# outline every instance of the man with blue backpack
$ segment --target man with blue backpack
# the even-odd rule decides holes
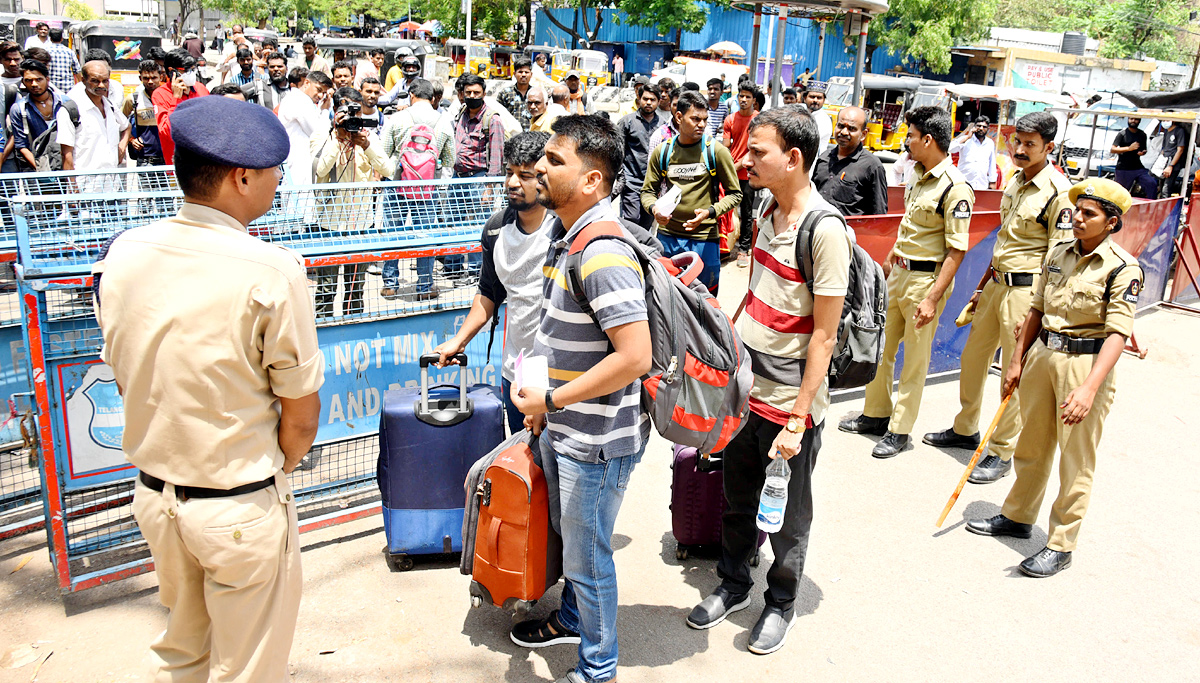
[[[719,284],[720,264],[718,217],[734,209],[742,200],[741,188],[732,156],[728,149],[705,133],[708,117],[708,104],[698,92],[682,92],[676,105],[677,135],[652,151],[641,193],[641,202],[646,211],[653,214],[660,230],[658,236],[663,245],[663,254],[669,256],[688,251],[697,252],[705,263],[700,279],[715,296]],[[672,187],[678,187],[679,202],[671,209],[662,202],[669,203]]]

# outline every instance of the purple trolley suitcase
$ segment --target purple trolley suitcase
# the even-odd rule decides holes
[[[497,388],[485,385],[467,387],[465,370],[467,362],[465,354],[458,354],[460,385],[428,385],[428,365],[438,360],[438,354],[427,354],[420,357],[421,384],[419,388],[386,391],[380,425],[377,476],[381,494],[388,566],[395,571],[413,568],[412,555],[461,552],[464,511],[463,486],[472,465],[504,440],[504,410]]]
[[[676,558],[685,561],[693,551],[704,550],[720,552],[722,516],[727,507],[723,491],[723,471],[720,458],[701,457],[697,449],[676,444],[673,448],[672,496],[671,500],[672,522],[672,532],[677,541]],[[759,552],[750,559],[751,567],[759,564]],[[759,531],[759,546],[765,541],[766,535]]]

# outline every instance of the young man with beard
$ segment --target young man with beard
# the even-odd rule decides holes
[[[974,202],[974,191],[947,155],[953,129],[949,111],[933,106],[920,106],[906,113],[908,128],[906,150],[915,161],[912,180],[905,190],[905,212],[896,242],[882,266],[887,277],[888,300],[883,355],[875,378],[866,386],[864,412],[841,421],[838,428],[845,432],[875,434],[883,437],[872,449],[873,458],[890,458],[911,447],[910,433],[916,422],[930,362],[933,338],[958,268],[969,246],[969,228]],[[901,341],[905,352],[897,395],[893,402],[892,389],[895,360]]]
[[[531,648],[578,643],[579,661],[558,683],[602,683],[615,679],[618,654],[616,623],[618,600],[612,540],[615,521],[633,469],[641,459],[649,438],[650,418],[640,404],[641,378],[651,367],[651,346],[643,275],[633,246],[614,239],[593,240],[579,253],[583,294],[592,313],[586,313],[563,283],[562,268],[573,241],[586,229],[599,223],[619,224],[619,215],[608,200],[622,161],[622,141],[614,125],[602,115],[560,117],[536,167],[538,201],[557,214],[550,236],[551,247],[544,263],[543,314],[532,352],[548,360],[550,387],[527,386],[512,392],[512,401],[526,417],[525,424],[538,435],[544,470],[552,492],[551,516],[563,537],[564,585],[560,607],[543,620],[523,622],[512,628],[511,637],[516,644]]]
[[[174,155],[174,143],[171,134],[171,125],[170,116],[181,102],[209,95],[207,87],[198,81],[196,59],[183,49],[175,49],[166,54],[165,63],[166,83],[154,91],[151,97],[154,106],[164,160],[168,165],[173,163]]]
[[[526,102],[530,89],[530,81],[532,77],[532,61],[526,56],[517,56],[513,61],[514,83],[501,91],[497,96],[497,100],[515,117],[520,121],[524,130],[530,130],[532,116]]]
[[[377,78],[369,77],[363,81],[358,89],[363,98],[360,116],[365,119],[375,118],[378,124],[374,131],[381,134],[385,121],[383,112],[378,108],[377,104],[382,93],[382,87]]]
[[[824,106],[826,98],[826,84],[819,82],[810,82],[803,94],[803,104],[807,107],[818,127],[819,139],[818,155],[824,155],[829,145],[830,139],[833,134],[833,122],[828,112],[824,111]]]
[[[759,543],[755,517],[767,466],[773,458],[785,458],[791,467],[787,505],[782,528],[770,537],[775,559],[767,574],[766,606],[749,635],[748,650],[766,655],[782,647],[795,620],[794,606],[804,565],[813,511],[811,482],[830,399],[827,374],[849,281],[851,241],[847,228],[836,215],[826,216],[813,225],[812,290],[800,275],[794,236],[801,223],[814,211],[837,212],[809,183],[810,166],[818,148],[816,123],[801,107],[773,108],[751,121],[746,166],[751,187],[770,191],[759,223],[748,305],[737,327],[750,354],[755,377],[747,422],[723,452],[724,489],[728,507],[722,518],[722,553],[717,569],[723,583],[691,612],[686,623],[696,629],[713,628],[733,612],[748,607],[753,580],[749,562]]]
[[[264,80],[262,74],[256,69],[254,53],[249,48],[240,48],[236,54],[236,61],[238,66],[238,70],[229,74],[226,82],[240,88],[245,85]]]
[[[923,442],[938,447],[956,447],[974,450],[979,444],[978,426],[986,377],[997,347],[1001,349],[1001,368],[1008,368],[1016,344],[1015,331],[1030,310],[1034,280],[1050,247],[1072,240],[1073,206],[1067,194],[1072,184],[1050,162],[1059,123],[1050,112],[1033,112],[1022,117],[1016,122],[1014,163],[1020,169],[1007,184],[1001,204],[1001,225],[995,242],[991,264],[969,302],[976,311],[961,358],[960,389],[961,409],[950,429],[924,435]],[[1022,425],[1019,397],[1015,392],[989,443],[988,452],[972,472],[969,481],[978,484],[994,482],[1011,471],[1014,448]]]
[[[648,87],[642,89],[638,102],[638,110],[622,118],[616,126],[624,141],[624,158],[622,166],[622,186],[619,192],[619,209],[623,218],[648,228],[653,224],[654,216],[641,205],[640,197],[650,153],[649,140],[663,123],[658,113],[658,96],[656,90]]]
[[[995,142],[987,137],[990,122],[987,116],[980,116],[971,127],[964,131],[949,147],[949,154],[959,154],[957,166],[974,190],[994,189],[997,182],[996,149]]]
[[[510,138],[504,145],[505,187],[508,205],[491,216],[484,227],[481,239],[483,258],[479,287],[467,317],[455,336],[434,349],[441,356],[439,365],[444,366],[448,358],[464,350],[469,342],[489,323],[495,325],[498,321],[497,312],[501,304],[508,303],[503,339],[502,390],[510,432],[520,431],[525,417],[515,407],[510,394],[515,372],[515,359],[519,354],[532,355],[542,309],[542,270],[550,244],[550,231],[557,217],[538,201],[536,164],[542,156],[549,133],[525,132]]]
[[[256,80],[257,98],[258,103],[274,112],[292,87],[288,79],[287,58],[281,53],[275,52],[267,58],[267,72],[269,83],[264,83]]]

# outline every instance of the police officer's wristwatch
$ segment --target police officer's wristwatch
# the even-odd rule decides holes
[[[545,404],[547,409],[547,413],[553,414],[562,412],[566,408],[560,407],[556,407],[553,401],[552,396],[554,389],[548,388],[545,394]]]
[[[785,427],[790,433],[796,434],[800,434],[804,432],[806,428],[807,415],[802,415],[790,414]]]

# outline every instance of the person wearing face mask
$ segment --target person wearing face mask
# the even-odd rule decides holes
[[[209,95],[206,85],[197,81],[196,60],[191,54],[181,48],[168,52],[164,61],[168,82],[154,91],[150,99],[154,105],[160,140],[165,163],[169,165],[173,163],[175,146],[171,135],[170,116],[181,102]]]
[[[951,143],[949,153],[959,155],[957,166],[974,190],[995,189],[997,180],[996,147],[994,141],[988,138],[990,119],[985,116],[979,116],[973,125],[964,130],[962,134]]]
[[[321,71],[314,71],[308,73],[298,87],[292,89],[284,98],[278,108],[279,119],[287,132],[291,145],[287,163],[288,176],[293,184],[302,185],[312,184],[312,166],[311,141],[314,137],[323,136],[330,126],[329,111],[331,104],[332,79]]]

